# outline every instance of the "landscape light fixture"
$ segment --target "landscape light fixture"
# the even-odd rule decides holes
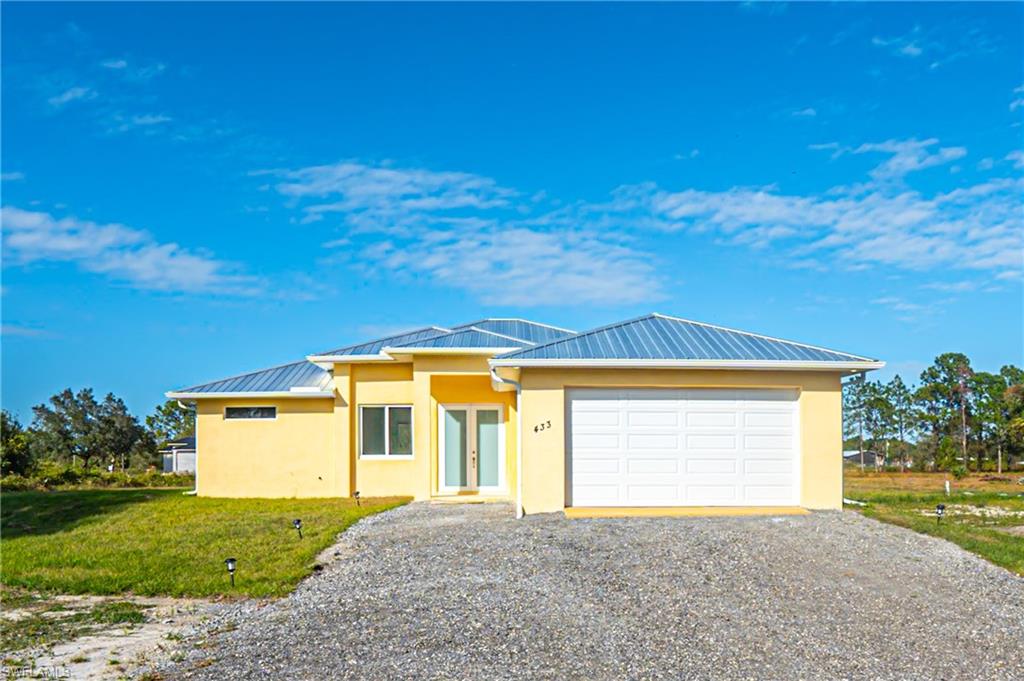
[[[299,539],[302,539],[302,523],[301,519],[295,519],[292,524],[295,529],[298,533]]]
[[[941,503],[936,506],[936,512],[937,524],[941,522],[941,518],[943,517],[946,506]]]
[[[357,503],[357,506],[360,506],[360,493],[357,489],[355,492],[354,490],[354,497]]]
[[[231,585],[233,588],[235,584],[234,574],[236,570],[237,561],[234,557],[225,559],[225,564],[230,577]]]

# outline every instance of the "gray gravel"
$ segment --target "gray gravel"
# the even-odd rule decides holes
[[[210,624],[214,632],[181,663],[162,670],[166,678],[236,679],[419,678],[472,679],[534,678],[897,679],[1024,679],[1024,580],[946,543],[845,512],[782,517],[567,520],[560,514],[514,520],[508,505],[412,505],[361,521],[343,536],[325,570],[303,583],[291,597],[268,604],[240,604]]]

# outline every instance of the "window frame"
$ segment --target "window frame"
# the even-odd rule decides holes
[[[357,440],[358,450],[358,458],[367,460],[388,461],[403,461],[413,460],[415,453],[415,420],[413,404],[395,403],[397,404],[360,404],[358,408],[358,436]],[[381,408],[385,409],[384,422],[384,436],[385,454],[364,454],[363,449],[363,437],[364,433],[363,420],[363,412],[364,408]],[[410,440],[410,454],[391,454],[390,430],[391,408],[409,408]]]
[[[223,421],[276,421],[278,417],[278,407],[274,405],[228,405],[224,407],[223,416]],[[228,417],[228,409],[273,409],[273,417]]]

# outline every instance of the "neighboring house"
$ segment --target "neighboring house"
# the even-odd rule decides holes
[[[849,464],[860,465],[862,464],[866,466],[879,467],[884,466],[885,462],[885,458],[883,454],[868,450],[864,450],[862,460],[860,450],[844,450],[843,455],[844,460]]]
[[[658,314],[653,314],[580,333],[519,319],[488,319],[447,328],[430,327],[308,356],[305,360],[168,393],[168,397],[197,403],[198,494],[223,497],[329,497],[407,495],[421,500],[469,495],[513,500],[518,513],[562,511],[565,507],[726,506],[842,508],[841,377],[885,366],[873,359]]]
[[[194,436],[167,441],[159,451],[162,456],[162,468],[164,473],[194,473],[196,469],[196,440]]]

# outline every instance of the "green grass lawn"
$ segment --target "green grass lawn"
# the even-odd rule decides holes
[[[68,593],[163,595],[205,597],[219,595],[280,596],[290,592],[300,580],[311,573],[316,554],[333,543],[337,534],[362,517],[406,503],[402,498],[363,499],[360,506],[347,499],[214,499],[184,496],[181,490],[139,489],[3,493],[0,511],[0,580],[4,585],[33,590]],[[228,556],[238,559],[235,586],[231,588],[224,561]],[[302,519],[303,539],[299,539],[291,520]]]
[[[848,488],[847,497],[868,503],[866,507],[846,506],[869,517],[948,540],[1008,570],[1024,575],[1024,535],[1011,533],[1010,528],[1024,527],[1024,498],[1018,485],[1017,491],[1002,492],[992,491],[979,484],[975,490],[954,482],[954,493],[947,497],[942,490],[943,478],[937,477],[933,489],[893,489],[891,485],[879,485],[874,489],[863,481],[858,481],[855,492]],[[947,507],[941,523],[936,522],[935,509],[940,502]]]

